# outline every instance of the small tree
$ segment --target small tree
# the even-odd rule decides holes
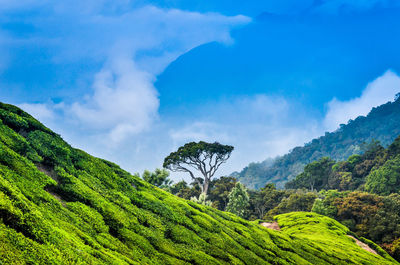
[[[226,210],[239,216],[240,217],[244,218],[245,216],[246,210],[249,205],[249,197],[245,186],[239,182],[237,182],[235,186],[232,190],[229,195],[229,201],[227,205]]]
[[[143,180],[151,184],[161,188],[165,188],[169,187],[172,182],[173,181],[169,179],[169,173],[167,170],[163,169],[156,169],[155,172],[151,172],[147,170],[145,170],[142,176]]]
[[[264,199],[263,193],[260,191],[253,191],[251,192],[250,193],[250,204],[252,207],[258,219],[262,219],[264,216],[266,212],[267,208],[266,202]]]
[[[201,141],[199,142],[190,142],[181,147],[175,152],[172,153],[164,159],[163,167],[172,171],[189,173],[193,181],[197,182],[201,188],[203,193],[207,194],[210,181],[220,166],[228,160],[234,148],[233,146],[223,145],[217,142],[213,143],[208,143]],[[193,172],[193,169],[199,171],[203,177],[201,178],[196,178]]]
[[[211,206],[212,204],[212,202],[208,200],[207,199],[207,195],[205,193],[201,193],[198,198],[196,197],[191,197],[191,199],[190,200],[197,203],[208,206]]]
[[[226,206],[228,202],[229,195],[231,191],[234,187],[236,183],[236,179],[232,177],[221,177],[212,181],[211,180],[209,191],[209,196],[208,194],[209,199],[213,202],[213,206],[219,209],[220,210],[225,210]]]
[[[332,171],[332,167],[336,162],[327,157],[324,157],[319,160],[311,163],[305,166],[304,172],[300,174],[294,179],[290,181],[285,184],[285,188],[290,189],[306,188],[312,191],[315,189],[322,189],[326,188],[328,181]]]
[[[193,197],[194,197],[198,198],[201,193],[200,187],[197,184],[189,186],[184,180],[170,186],[169,191],[173,194],[179,197],[189,200]]]

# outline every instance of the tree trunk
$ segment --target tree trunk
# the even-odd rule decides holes
[[[209,180],[206,176],[204,179],[203,188],[203,194],[204,192],[207,196],[208,192],[209,184]]]

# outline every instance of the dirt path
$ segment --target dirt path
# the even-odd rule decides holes
[[[271,222],[273,223],[266,222],[262,222],[264,223],[260,223],[260,225],[264,226],[264,227],[278,231],[280,231],[280,228],[277,222]]]
[[[60,181],[57,174],[54,170],[55,169],[46,166],[40,163],[37,163],[36,166],[38,170],[50,177],[58,183],[60,183]]]
[[[350,235],[346,235],[349,237],[355,240],[357,245],[361,247],[363,249],[371,253],[378,255],[378,253],[367,245],[367,244],[364,243],[354,237]]]
[[[52,189],[46,188],[45,190],[57,200],[62,204],[62,206],[66,207],[66,203],[61,197],[61,196],[51,190]]]
[[[40,163],[37,163],[36,166],[38,170],[55,180],[59,185],[60,181],[56,172],[51,168],[44,165]],[[45,187],[45,190],[57,200],[65,207],[66,207],[66,203],[59,194],[58,194],[50,187]]]

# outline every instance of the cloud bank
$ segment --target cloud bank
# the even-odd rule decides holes
[[[60,31],[51,38],[51,45],[56,52],[52,59],[54,63],[71,62],[79,62],[85,60],[104,61],[102,67],[94,76],[92,86],[84,91],[84,97],[78,101],[63,104],[62,113],[58,110],[57,114],[65,121],[73,124],[81,129],[106,137],[109,141],[117,143],[122,141],[129,136],[146,131],[157,120],[159,103],[158,93],[154,85],[157,76],[168,64],[187,51],[202,44],[214,41],[229,44],[234,43],[229,33],[233,28],[250,22],[250,18],[243,16],[225,16],[215,13],[208,13],[204,14],[173,9],[163,9],[152,6],[145,6],[128,10],[123,1],[113,5],[115,12],[104,14],[104,6],[108,6],[109,1],[103,1],[98,3],[94,2],[90,5],[77,2],[75,6],[44,2],[42,8],[50,9],[48,18],[34,20],[34,26],[46,32],[50,23]],[[45,120],[54,114],[47,113],[56,107],[52,104],[35,106],[26,103],[21,105],[26,109],[35,110],[39,118]],[[30,44],[39,45],[36,38],[25,40]],[[16,8],[21,6],[10,6]]]
[[[360,97],[345,101],[341,101],[335,98],[330,101],[327,105],[327,112],[324,121],[324,125],[327,130],[333,130],[337,129],[339,125],[347,123],[350,119],[354,119],[360,115],[364,116],[367,115],[372,108],[393,100],[396,94],[400,92],[400,77],[395,73],[390,70],[388,70],[381,76],[377,78],[368,84],[362,93]]]

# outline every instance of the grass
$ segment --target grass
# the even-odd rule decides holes
[[[93,157],[82,151],[73,148],[58,135],[45,127],[28,114],[13,106],[0,103],[0,264],[285,264],[398,264],[383,251],[377,255],[364,251],[348,237],[349,231],[334,220],[311,213],[294,213],[277,216],[277,220],[282,229],[280,232],[264,228],[253,222],[246,221],[234,215],[178,198],[141,180],[138,176],[132,175],[110,162]]]

